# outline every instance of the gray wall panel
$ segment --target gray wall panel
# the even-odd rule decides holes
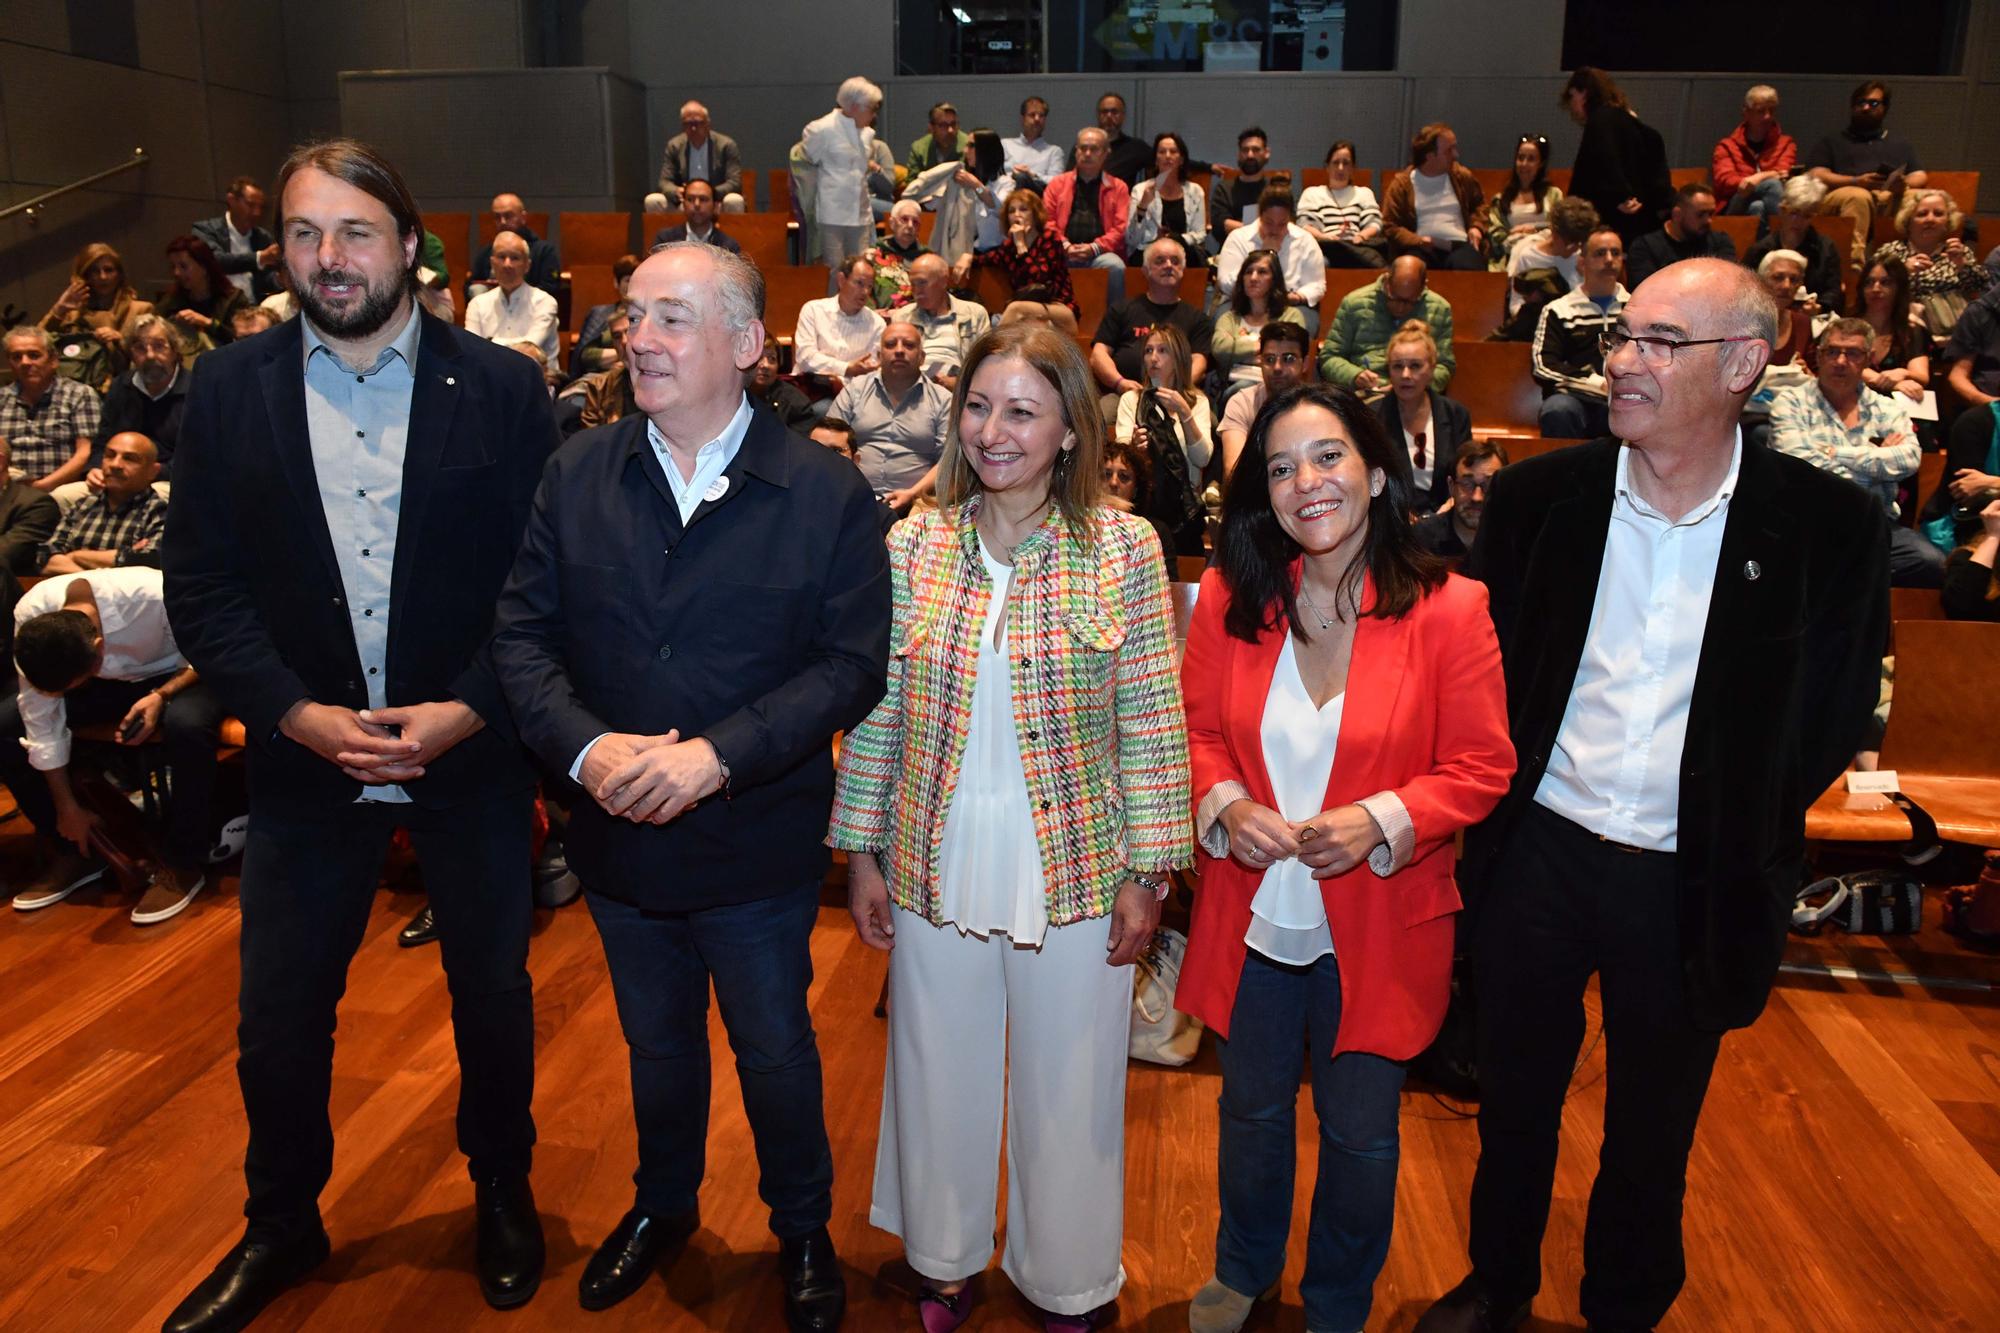
[[[208,197],[213,186],[207,129],[196,82],[0,42],[0,89],[9,123],[14,181],[47,187],[60,184],[111,166],[129,155],[135,145],[144,145],[153,159],[149,167],[106,183],[109,192],[161,191],[188,197]],[[97,106],[116,108],[119,114],[99,115]],[[82,90],[90,91],[91,103],[82,101]]]
[[[199,14],[207,81],[282,100],[287,96],[282,7],[265,0],[199,0]]]
[[[831,107],[835,89],[844,78],[858,74],[882,84],[891,73],[894,45],[893,5],[879,1],[833,9],[820,0],[764,0],[723,9],[679,0],[641,0],[629,5],[629,69],[648,86],[794,85],[817,90],[813,96]],[[614,64],[597,46],[585,46],[584,58],[594,64]],[[615,34],[594,26],[584,30],[587,41],[615,40]]]
[[[0,0],[0,30],[9,40],[53,50],[67,52],[70,48],[68,19],[64,5],[43,0]]]
[[[197,0],[145,0],[134,5],[140,64],[147,69],[193,79],[203,77],[201,36],[197,20]]]
[[[326,100],[339,98],[338,77],[342,70],[404,69],[409,63],[405,0],[285,0],[282,9],[288,96],[294,99]]]
[[[402,63],[412,69],[482,69],[517,68],[523,64],[521,0],[406,0],[408,55]]]
[[[220,191],[237,175],[249,174],[269,190],[277,172],[290,147],[284,103],[280,100],[212,85],[208,90],[209,119],[212,131],[213,177]],[[275,230],[276,200],[268,200],[266,222]]]

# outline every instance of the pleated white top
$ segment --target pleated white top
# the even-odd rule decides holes
[[[1336,749],[1344,707],[1344,690],[1321,707],[1314,706],[1298,667],[1293,636],[1288,632],[1267,697],[1260,727],[1263,755],[1280,815],[1296,823],[1321,813]],[[1251,905],[1251,920],[1245,936],[1245,945],[1278,962],[1304,966],[1334,951],[1319,881],[1313,879],[1311,868],[1294,857],[1267,867]]]
[[[964,933],[977,935],[1006,934],[1016,946],[1039,947],[1047,927],[1046,889],[1012,706],[1011,666],[1003,639],[1004,617],[1013,569],[995,559],[981,542],[980,553],[994,586],[980,639],[969,731],[956,786],[949,799],[940,852],[942,919]]]

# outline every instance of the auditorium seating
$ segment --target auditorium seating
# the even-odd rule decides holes
[[[1505,318],[1507,279],[1504,273],[1485,271],[1465,271],[1433,269],[1428,273],[1428,286],[1451,305],[1453,316],[1453,338],[1455,346],[1468,341],[1484,339],[1497,330]]]
[[[1316,186],[1325,186],[1328,182],[1328,171],[1323,167],[1307,168],[1300,173],[1297,193],[1303,193],[1304,189]],[[1365,168],[1355,168],[1349,173],[1353,185],[1372,189],[1371,183],[1374,172]]]
[[[608,267],[623,255],[636,252],[635,247],[639,226],[638,216],[628,212],[565,212],[558,214],[556,241],[565,267],[573,270],[580,265],[600,265]]]
[[[498,230],[497,220],[491,212],[482,212],[476,215],[477,237],[477,249],[490,245]],[[527,225],[542,240],[551,240],[550,215],[547,211],[529,211],[524,214]]]
[[[762,211],[789,216],[792,210],[791,187],[790,173],[788,169],[781,168],[772,170],[768,173],[769,183],[768,201]],[[752,173],[745,172],[746,177]]]
[[[789,345],[794,334],[799,313],[805,302],[827,296],[829,288],[829,269],[826,265],[788,266],[764,268],[766,283],[765,321],[767,332],[781,343]]]
[[[1542,395],[1530,372],[1530,345],[1522,343],[1453,340],[1457,368],[1446,393],[1470,410],[1475,435],[1539,435],[1539,411]]]
[[[1184,273],[1179,288],[1180,299],[1199,308],[1204,304],[1207,284],[1211,269],[1188,268]],[[1125,272],[1122,300],[1138,299],[1146,294],[1148,286],[1144,267],[1128,267]],[[1206,348],[1193,350],[1206,352]]]
[[[466,212],[428,212],[423,214],[424,228],[439,237],[452,288],[455,293],[463,290],[463,285],[469,273],[471,250],[469,244],[472,217]],[[455,310],[457,322],[463,323],[463,300],[456,302]]]
[[[1492,434],[1485,437],[1506,451],[1509,465],[1580,444],[1585,441],[1569,439],[1551,439],[1536,435],[1514,434]]]

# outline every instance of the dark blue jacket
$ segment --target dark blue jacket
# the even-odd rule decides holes
[[[833,791],[832,737],[867,716],[886,688],[891,595],[888,562],[872,493],[858,470],[840,455],[788,432],[764,406],[754,403],[752,421],[718,498],[703,501],[685,526],[640,414],[582,433],[566,443],[547,465],[515,567],[500,600],[493,658],[526,742],[553,775],[566,774],[586,745],[604,732],[707,738],[731,768],[731,795],[709,797],[664,826],[633,824],[579,794],[566,838],[569,861],[592,891],[651,910],[680,911],[768,897],[818,881],[829,861],[824,845]]]
[[[368,698],[313,464],[305,404],[301,321],[297,320],[202,356],[188,390],[164,558],[166,604],[178,647],[248,731],[251,801],[318,807],[354,802],[362,787],[335,766],[277,732],[279,720],[300,699],[362,709]],[[496,597],[509,570],[541,469],[556,440],[547,392],[530,360],[422,313],[391,590],[387,696],[392,705],[458,698],[487,724],[405,787],[416,803],[434,808],[529,785],[534,779],[485,651]]]

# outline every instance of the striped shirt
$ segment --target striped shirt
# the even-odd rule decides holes
[[[101,399],[91,387],[58,375],[38,403],[31,406],[22,401],[18,382],[0,386],[0,437],[9,443],[12,468],[30,482],[41,479],[68,463],[75,453],[77,438],[95,438],[101,425]]]
[[[1357,234],[1371,226],[1379,226],[1382,220],[1376,197],[1369,188],[1351,184],[1337,191],[1325,186],[1311,186],[1304,190],[1298,201],[1297,221],[1311,229],[1339,236],[1345,227],[1351,226]]]

